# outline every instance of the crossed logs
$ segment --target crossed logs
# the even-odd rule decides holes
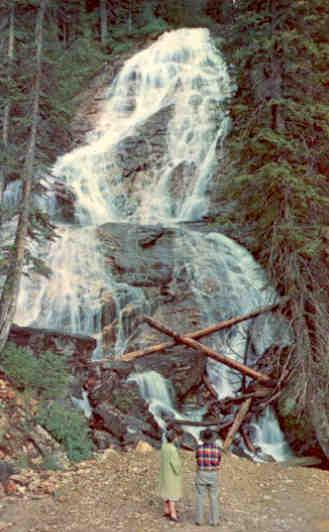
[[[163,342],[138,351],[128,352],[121,357],[120,361],[129,361],[155,353],[163,351],[178,344],[182,344],[192,348],[202,354],[235,370],[257,382],[253,391],[233,398],[226,398],[223,403],[237,404],[241,403],[233,420],[222,424],[210,422],[195,422],[183,420],[181,421],[175,420],[174,424],[204,426],[209,425],[218,426],[218,430],[228,429],[223,446],[224,451],[228,450],[236,434],[239,430],[247,446],[252,453],[256,451],[247,433],[242,424],[248,420],[256,411],[251,412],[252,402],[256,399],[261,400],[256,409],[258,413],[277,398],[280,394],[291,373],[286,366],[278,380],[273,380],[270,376],[215,351],[209,347],[196,340],[264,313],[272,311],[287,304],[288,298],[284,298],[274,304],[263,307],[247,314],[229,319],[200,330],[181,335],[151,317],[145,315],[140,319],[157,330],[171,337],[174,341]],[[216,392],[205,375],[203,381],[212,396],[217,397]],[[94,361],[99,364],[109,360],[109,358]]]

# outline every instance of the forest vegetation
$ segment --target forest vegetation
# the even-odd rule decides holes
[[[14,226],[15,238],[13,242],[1,241],[0,273],[4,280],[0,302],[0,350],[4,348],[13,319],[21,276],[32,268],[47,276],[47,269],[33,256],[31,243],[55,238],[55,228],[37,201],[45,192],[42,176],[47,172],[58,154],[68,150],[72,142],[69,124],[79,103],[79,93],[114,55],[134,50],[146,42],[173,28],[206,26],[211,30],[218,45],[225,53],[237,86],[236,94],[228,104],[232,122],[231,132],[226,141],[225,176],[218,176],[222,196],[232,207],[216,219],[217,225],[228,224],[232,237],[241,240],[268,272],[271,281],[281,295],[291,297],[284,311],[294,328],[296,341],[292,348],[281,353],[279,363],[293,368],[292,378],[285,395],[280,402],[280,408],[288,423],[292,423],[300,437],[314,432],[324,451],[329,453],[329,355],[328,344],[329,298],[328,278],[329,268],[329,153],[328,59],[329,55],[329,6],[326,0],[241,0],[222,2],[214,0],[24,0],[3,0],[0,9],[0,72],[1,158],[0,183],[0,231],[10,223]],[[19,208],[5,209],[2,205],[3,194],[9,182],[20,179],[22,186],[21,202]],[[248,228],[248,239],[244,243],[241,230]]]

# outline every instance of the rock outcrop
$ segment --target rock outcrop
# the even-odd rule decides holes
[[[62,333],[58,331],[45,329],[39,329],[31,327],[21,327],[17,325],[12,325],[9,335],[8,341],[12,342],[21,347],[28,347],[37,356],[42,352],[49,350],[60,355],[64,355],[68,356],[68,362],[71,366],[73,375],[77,375],[83,384],[88,379],[89,364],[93,352],[96,347],[96,340],[91,337],[80,335],[73,335]]]

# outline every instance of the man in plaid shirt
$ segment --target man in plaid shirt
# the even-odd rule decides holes
[[[212,430],[206,429],[199,434],[203,443],[197,447],[196,453],[197,471],[195,480],[196,492],[196,524],[201,526],[204,522],[204,515],[205,499],[208,494],[210,503],[210,516],[209,521],[210,525],[215,526],[219,525],[219,469],[221,461],[221,450],[215,442],[216,436]]]

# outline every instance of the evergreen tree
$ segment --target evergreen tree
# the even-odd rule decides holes
[[[35,23],[35,64],[34,81],[31,92],[31,100],[30,129],[27,153],[25,158],[22,179],[22,204],[18,220],[14,249],[11,259],[10,269],[6,278],[3,288],[0,301],[0,353],[6,342],[15,311],[19,288],[24,262],[24,254],[26,243],[32,186],[35,158],[37,135],[37,131],[39,119],[42,70],[43,25],[47,3],[47,0],[40,0],[40,5],[36,14]]]
[[[75,97],[80,93],[82,84],[92,77],[105,58],[92,28],[93,16],[89,16],[82,0],[74,0],[68,8],[66,2],[17,0],[8,0],[0,12],[0,20],[5,20],[3,46],[6,51],[5,59],[0,66],[3,81],[0,96],[0,112],[2,116],[1,155],[1,165],[3,170],[0,191],[13,180],[21,183],[22,201],[14,210],[2,211],[2,225],[18,223],[15,241],[11,247],[1,244],[0,269],[2,277],[8,276],[2,290],[0,308],[0,348],[4,342],[14,313],[20,275],[24,269],[32,268],[43,273],[49,273],[40,260],[32,255],[27,244],[30,239],[41,241],[55,238],[54,227],[50,221],[47,213],[40,210],[38,198],[44,191],[40,178],[61,150],[67,150],[70,144],[69,123],[75,105]],[[64,19],[74,26],[65,31],[65,40],[62,32]],[[39,42],[35,36],[42,12],[42,31],[38,30]]]
[[[329,318],[329,293],[325,279],[329,273],[329,264],[324,244],[327,237],[329,188],[328,175],[328,127],[329,107],[327,99],[329,43],[326,27],[329,15],[328,3],[322,0],[290,2],[286,0],[239,0],[238,13],[229,48],[233,61],[238,67],[238,90],[232,109],[234,127],[230,138],[231,176],[227,189],[227,195],[235,200],[239,218],[232,213],[232,220],[240,224],[249,224],[254,230],[254,244],[252,250],[268,271],[279,292],[292,296],[288,312],[296,333],[296,343],[293,355],[295,373],[290,389],[290,395],[294,397],[294,415],[310,414],[319,440],[325,452],[329,455],[329,396],[328,392],[329,372],[329,354],[327,344],[327,325]],[[319,411],[323,417],[319,424]]]
[[[8,81],[6,85],[9,93],[12,82],[12,73],[14,56],[15,38],[15,7],[13,3],[12,5],[7,7],[3,14],[4,24],[4,28],[6,25],[6,18],[8,21],[8,29],[5,35],[4,43],[7,45],[7,60],[3,67],[3,73],[7,72],[6,80]],[[2,140],[4,151],[8,151],[9,147],[9,129],[11,109],[11,103],[10,98],[6,98],[3,104]],[[5,158],[4,157],[2,169],[0,172],[0,225],[1,223],[1,212],[3,200],[3,194],[5,186],[6,178],[8,171]]]
[[[166,2],[158,3],[156,10],[157,14],[166,20],[171,26],[175,28],[187,26],[188,27],[199,27],[205,25],[209,25],[211,19],[207,19],[205,15],[206,4],[206,0],[166,0]]]

